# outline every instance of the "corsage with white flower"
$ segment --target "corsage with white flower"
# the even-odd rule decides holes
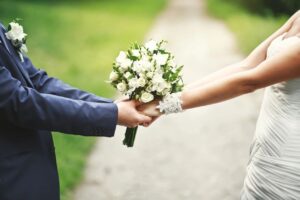
[[[110,82],[118,91],[132,99],[147,103],[157,99],[163,99],[160,103],[159,110],[164,113],[179,112],[181,107],[179,109],[180,99],[172,95],[181,91],[182,91],[183,85],[182,77],[181,73],[183,66],[178,66],[174,61],[174,56],[164,48],[165,41],[158,42],[151,40],[144,45],[135,44],[125,52],[122,50],[113,65],[113,70],[110,75]],[[137,128],[127,128],[123,144],[129,147],[133,146],[136,134]]]
[[[23,54],[27,53],[28,51],[26,44],[26,38],[27,34],[25,33],[24,32],[23,28],[20,24],[15,21],[10,23],[9,24],[7,33],[5,33],[7,39],[11,41],[12,45],[14,46],[17,51],[22,62],[24,62]]]

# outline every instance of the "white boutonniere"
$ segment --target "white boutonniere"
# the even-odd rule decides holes
[[[27,34],[25,33],[24,32],[23,28],[19,23],[15,22],[14,22],[9,23],[7,34],[6,32],[5,34],[7,39],[11,41],[12,44],[16,49],[22,62],[24,62],[23,54],[27,53],[28,51],[26,44],[26,38]]]

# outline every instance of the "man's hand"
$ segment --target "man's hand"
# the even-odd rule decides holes
[[[146,125],[151,123],[152,122],[152,118],[145,115],[137,111],[137,108],[141,103],[137,101],[119,101],[121,102],[117,102],[118,112],[118,124],[124,126],[131,128],[133,128],[141,124],[142,125]]]

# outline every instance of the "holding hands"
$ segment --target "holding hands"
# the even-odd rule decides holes
[[[120,101],[117,103],[118,111],[118,124],[124,126],[131,128],[137,127],[139,125],[146,125],[151,123],[152,121],[151,115],[147,116],[147,115],[140,112],[136,109],[142,104],[138,101],[132,100],[123,100],[125,101]]]

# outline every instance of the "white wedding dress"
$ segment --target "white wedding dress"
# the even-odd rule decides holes
[[[276,84],[266,88],[264,99],[257,125],[254,140],[251,149],[250,160],[248,164],[247,171],[241,198],[243,200],[300,200],[300,78]],[[267,59],[282,52],[286,48],[287,48],[296,41],[300,39],[299,37],[291,37],[284,39],[285,33],[274,40],[268,48]]]

